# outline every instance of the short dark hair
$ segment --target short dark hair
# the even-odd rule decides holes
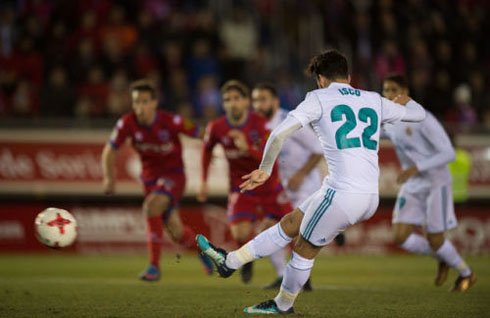
[[[386,76],[384,80],[384,82],[389,81],[393,82],[400,86],[401,88],[408,89],[408,81],[406,77],[404,75],[400,74],[391,74],[387,76]]]
[[[323,52],[315,56],[311,59],[306,71],[308,75],[316,77],[319,75],[325,76],[328,80],[343,79],[347,79],[349,74],[348,73],[348,65],[347,58],[343,54],[336,50],[332,49]]]
[[[250,95],[250,91],[247,85],[242,82],[238,80],[228,80],[222,85],[221,89],[221,93],[224,94],[231,90],[236,90],[244,97],[249,97]]]
[[[152,81],[151,81],[147,79],[142,79],[134,82],[130,84],[130,90],[131,92],[135,91],[144,92],[148,92],[150,93],[152,98],[155,99],[157,95],[156,89]]]
[[[278,93],[277,90],[272,84],[264,82],[262,82],[257,84],[256,84],[253,89],[266,90],[270,92],[274,97],[278,97]]]

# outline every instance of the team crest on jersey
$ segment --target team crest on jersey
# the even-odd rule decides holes
[[[407,136],[411,136],[412,135],[412,131],[410,127],[406,127],[405,131]]]
[[[286,191],[282,191],[277,197],[277,203],[280,204],[285,204],[289,202],[289,199],[286,193]]]
[[[221,143],[222,141],[223,145],[227,145],[226,146],[230,145],[230,138],[227,136],[225,136],[221,138]]]
[[[138,131],[135,134],[135,140],[139,142],[141,142],[143,140],[143,136],[142,132]]]
[[[168,130],[163,129],[165,130],[159,130],[157,134],[159,139],[162,141],[168,141],[170,137],[170,135],[168,131]]]
[[[253,143],[257,143],[255,142],[259,141],[260,136],[258,131],[256,130],[250,130],[248,134]]]
[[[164,186],[169,189],[173,188],[175,184],[174,183],[171,179],[165,178],[159,178],[156,183],[158,187],[159,186]]]

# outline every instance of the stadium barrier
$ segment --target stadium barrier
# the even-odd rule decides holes
[[[145,241],[145,227],[140,208],[143,193],[138,178],[140,166],[136,153],[129,147],[122,147],[118,155],[116,168],[117,178],[117,195],[109,198],[102,194],[100,157],[103,146],[110,134],[109,130],[0,130],[0,225],[0,252],[50,251],[35,240],[33,225],[35,215],[53,203],[51,197],[57,196],[57,206],[73,212],[79,223],[79,238],[70,251],[82,253],[146,253]],[[490,153],[490,136],[461,136],[458,143],[470,153],[473,162],[469,183],[469,196],[473,204],[458,206],[459,227],[450,234],[464,253],[481,254],[490,252]],[[325,249],[325,253],[381,253],[399,251],[391,242],[391,205],[382,204],[373,218],[367,222],[354,226],[347,231],[347,245],[339,249],[334,246]],[[230,248],[234,247],[228,230],[224,205],[211,205],[183,204],[181,211],[184,221],[197,231],[209,235],[213,241]],[[382,198],[393,201],[399,188],[396,182],[399,166],[393,146],[388,141],[380,143],[380,193]],[[184,138],[184,159],[187,175],[186,198],[194,198],[200,184],[200,159],[200,141]],[[228,191],[228,175],[221,172],[229,170],[222,149],[217,147],[214,153],[209,182],[210,195],[224,202]],[[177,251],[178,247],[166,235],[164,245],[165,250]],[[127,197],[132,198],[129,204],[120,204]],[[481,204],[474,204],[474,200],[481,200]],[[19,196],[28,200],[18,200]]]
[[[108,130],[27,130],[11,131],[0,130],[0,194],[55,195],[63,194],[76,195],[102,196],[102,170],[100,164],[101,151],[110,134]],[[490,136],[461,136],[458,142],[462,148],[469,152],[473,163],[469,180],[469,198],[490,199]],[[116,161],[117,185],[117,195],[141,195],[142,191],[138,176],[141,168],[137,154],[128,146],[120,150]],[[394,149],[390,142],[383,140],[380,144],[379,160],[380,166],[380,197],[385,198],[394,198],[400,186],[395,181],[400,170]],[[195,196],[200,185],[200,141],[183,137],[184,162],[187,175],[186,196]],[[228,175],[221,172],[229,170],[222,148],[216,146],[209,176],[209,195],[216,197],[226,197],[228,189]]]
[[[86,254],[142,254],[146,253],[145,224],[139,205],[119,205],[76,204],[58,206],[72,212],[77,220],[79,237],[76,242],[68,251]],[[36,214],[49,206],[41,203],[5,203],[0,205],[0,252],[50,252],[35,239],[34,222]],[[391,206],[382,205],[371,219],[348,229],[346,233],[346,243],[342,248],[332,244],[322,252],[332,253],[381,254],[392,252],[402,252],[392,243],[391,226]],[[450,236],[457,247],[465,254],[490,254],[490,206],[456,206],[459,226],[450,232]],[[196,233],[203,233],[215,243],[229,249],[235,247],[228,228],[226,212],[224,206],[207,204],[191,204],[182,206],[180,213],[184,222],[190,226]],[[178,252],[181,248],[172,242],[165,233],[163,245],[164,251]]]

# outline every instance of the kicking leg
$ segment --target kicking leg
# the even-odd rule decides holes
[[[268,256],[278,250],[283,248],[293,240],[291,239],[298,235],[301,222],[303,218],[303,214],[300,210],[296,209],[283,217],[280,222],[264,231],[258,235],[252,240],[240,248],[228,254],[222,249],[217,248],[210,244],[205,237],[201,235],[197,235],[196,239],[200,248],[206,255],[210,256],[217,267],[218,271],[222,277],[227,277],[231,275],[233,271],[239,268],[243,265],[256,259]]]
[[[282,314],[287,313],[294,313],[293,304],[298,294],[303,286],[309,278],[314,261],[314,259],[321,249],[323,247],[315,246],[300,236],[295,245],[290,261],[287,266],[281,287],[279,293],[275,298],[245,309],[246,313]]]
[[[278,250],[270,255],[269,258],[275,270],[276,270],[277,278],[275,281],[265,287],[266,289],[279,288],[286,268],[286,261],[285,248]],[[259,228],[259,231],[262,232],[267,229],[275,225],[278,222],[272,218],[265,218],[262,222]]]

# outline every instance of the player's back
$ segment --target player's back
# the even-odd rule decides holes
[[[320,119],[311,123],[320,141],[329,169],[329,174],[325,180],[329,185],[338,191],[357,193],[378,193],[378,181],[379,177],[378,156],[379,130],[382,117],[381,99],[378,93],[361,90],[353,88],[348,84],[338,83],[333,83],[327,88],[316,90],[310,93],[316,96],[321,106],[322,115]]]

